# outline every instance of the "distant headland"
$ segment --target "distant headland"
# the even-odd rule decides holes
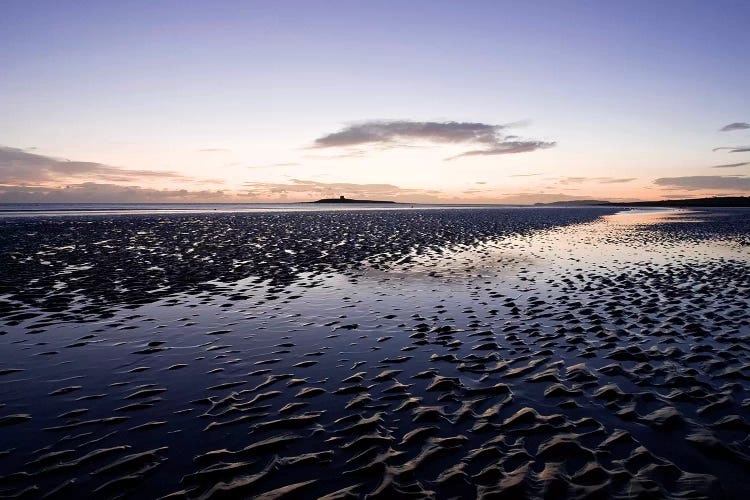
[[[597,200],[579,200],[563,201],[548,203],[537,203],[536,206],[606,206],[639,207],[673,207],[677,208],[686,207],[750,207],[750,197],[746,196],[737,196],[735,197],[715,197],[684,199],[632,202],[613,202]]]
[[[311,202],[312,203],[359,203],[392,204],[397,203],[393,201],[375,200],[367,200],[349,199],[342,195],[338,198],[326,198]]]

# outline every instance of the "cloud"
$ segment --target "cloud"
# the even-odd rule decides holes
[[[467,156],[512,154],[533,151],[554,146],[555,142],[547,142],[536,140],[517,140],[516,136],[506,136],[503,131],[509,126],[487,124],[476,122],[433,122],[429,121],[423,122],[407,120],[370,120],[349,125],[338,131],[315,139],[313,148],[341,148],[371,146],[383,148],[412,146],[405,141],[423,141],[439,144],[477,144],[485,146],[481,149],[471,150],[447,159],[453,159]],[[360,154],[361,149],[356,152]]]
[[[211,184],[222,185],[226,184],[226,180],[224,179],[220,179],[216,178],[218,179],[199,179],[201,180],[193,179],[187,180],[186,182],[203,185],[207,184]]]
[[[136,186],[128,186],[108,183],[85,182],[59,187],[35,186],[0,186],[0,203],[222,203],[310,201],[320,198],[344,195],[350,198],[390,200],[407,203],[429,203],[528,204],[566,200],[587,199],[585,195],[573,196],[559,193],[529,192],[511,195],[505,194],[493,194],[492,190],[468,189],[461,193],[452,194],[432,189],[405,188],[390,184],[363,184],[339,182],[330,183],[292,178],[288,183],[274,183],[252,182],[245,183],[245,189],[237,191],[221,190],[157,189]]]
[[[129,182],[135,179],[155,178],[174,179],[185,179],[181,174],[171,171],[137,170],[120,168],[94,162],[72,161],[31,153],[23,149],[0,146],[0,184],[38,184],[50,182],[63,182],[73,179],[79,179],[118,182]]]
[[[416,121],[368,121],[348,126],[338,132],[326,135],[315,140],[315,147],[337,147],[358,145],[372,143],[391,143],[401,139],[420,139],[435,142],[451,143],[474,142],[490,144],[495,143],[502,126],[468,122],[417,122]]]
[[[726,125],[719,130],[722,131],[730,131],[739,130],[750,129],[750,124],[749,124],[745,122],[736,122]]]
[[[730,147],[718,147],[713,149],[712,151],[714,152],[722,150],[730,150],[728,151],[733,153],[744,152],[750,152],[750,146],[734,146]]]
[[[588,178],[584,177],[564,177],[557,182],[560,184],[579,184],[584,182],[588,180]]]
[[[741,163],[737,163],[718,165],[710,167],[711,168],[721,169],[722,168],[734,168],[743,166],[750,165],[750,162],[739,162]]]
[[[558,180],[558,184],[579,184],[587,182],[593,182],[605,184],[622,183],[632,182],[638,178],[624,178],[602,177],[595,177],[591,178],[587,177],[565,177]]]
[[[608,184],[615,183],[624,183],[631,182],[638,179],[634,178],[596,178],[597,182],[602,183]]]
[[[200,149],[196,151],[201,152],[210,153],[223,152],[228,152],[231,150],[224,148],[206,148],[204,149]]]
[[[363,184],[338,182],[328,183],[317,181],[297,179],[292,179],[287,183],[249,182],[244,183],[248,194],[256,197],[267,198],[281,195],[285,196],[291,194],[300,197],[313,198],[330,197],[342,195],[352,198],[360,198],[391,199],[417,195],[422,197],[427,196],[433,197],[440,194],[440,191],[432,190],[402,188],[391,184]]]
[[[684,177],[672,177],[655,179],[654,184],[675,189],[694,190],[717,190],[740,191],[750,191],[750,177],[742,176],[686,176]]]
[[[191,191],[183,189],[177,190],[160,190],[135,186],[127,186],[104,183],[87,182],[59,187],[52,187],[0,186],[0,203],[164,203],[215,202],[252,201],[250,200],[239,200],[232,194],[221,191],[211,191],[207,190]]]
[[[536,151],[537,150],[550,148],[555,146],[556,142],[530,141],[508,141],[506,142],[499,142],[489,149],[468,151],[446,159],[447,160],[453,160],[459,158],[470,156],[479,156],[512,154]]]
[[[510,177],[529,177],[542,175],[542,173],[531,173],[529,174],[518,174],[510,175]]]

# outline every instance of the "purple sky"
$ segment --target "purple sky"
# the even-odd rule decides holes
[[[259,200],[307,199],[336,193],[422,201],[532,201],[566,197],[647,198],[750,193],[750,84],[750,1],[392,2],[160,2],[4,1],[0,6],[0,43],[3,65],[0,88],[0,201]]]

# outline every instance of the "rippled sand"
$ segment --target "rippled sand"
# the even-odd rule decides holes
[[[615,212],[608,209],[484,209],[387,212],[122,216],[3,220],[0,233],[0,496],[52,497],[295,498],[497,498],[746,498],[750,491],[745,479],[750,463],[750,396],[746,385],[750,374],[750,210]]]

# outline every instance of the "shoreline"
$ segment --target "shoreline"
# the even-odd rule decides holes
[[[332,204],[309,202],[301,202],[297,204],[232,204],[223,205],[211,204],[160,204],[156,207],[152,204],[135,204],[126,207],[120,204],[103,208],[96,207],[95,204],[70,204],[75,207],[61,207],[57,204],[51,204],[52,209],[35,204],[27,208],[18,209],[16,204],[0,205],[0,220],[14,218],[100,216],[119,215],[239,214],[312,212],[387,211],[448,210],[482,210],[489,209],[538,210],[592,208],[597,209],[636,209],[651,210],[684,208],[697,210],[717,207],[681,207],[598,205],[567,206],[563,205],[470,205],[408,204],[404,203],[388,204],[349,203],[341,204]],[[730,209],[736,207],[721,207]]]

